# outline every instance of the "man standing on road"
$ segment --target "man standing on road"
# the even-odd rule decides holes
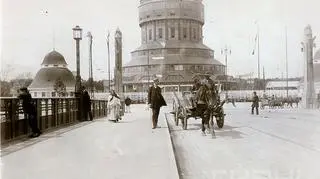
[[[161,88],[158,86],[159,82],[159,78],[158,80],[157,78],[153,80],[153,86],[150,87],[148,93],[148,102],[149,106],[152,110],[152,121],[153,125],[152,129],[155,129],[157,126],[159,113],[162,106],[166,106],[166,103],[161,93]]]
[[[259,113],[259,98],[256,93],[257,92],[253,92],[252,108],[251,112],[253,116],[254,113],[254,109],[256,109],[256,115],[260,114]]]
[[[28,137],[37,137],[41,135],[41,132],[37,124],[37,110],[33,103],[32,104],[32,99],[31,95],[26,87],[22,87],[21,89],[20,87],[20,93],[18,97],[21,101],[22,99],[22,104],[24,113],[26,114],[29,122],[30,127],[32,130],[32,134]]]

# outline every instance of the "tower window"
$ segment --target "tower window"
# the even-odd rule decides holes
[[[149,29],[149,40],[152,40],[152,29]]]
[[[158,29],[159,33],[159,38],[162,39],[163,37],[163,29],[161,28]]]
[[[187,28],[183,28],[183,38],[186,39],[187,37]]]
[[[193,28],[193,39],[196,39],[196,30],[197,29]]]
[[[173,27],[171,27],[171,38],[175,38],[175,28]]]

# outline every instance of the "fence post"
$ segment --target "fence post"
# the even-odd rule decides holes
[[[36,119],[38,123],[38,127],[42,132],[43,128],[43,123],[41,119],[42,113],[42,106],[41,101],[42,103],[41,99],[36,99]]]

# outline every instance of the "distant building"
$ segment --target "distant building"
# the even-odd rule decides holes
[[[266,85],[266,92],[269,96],[274,95],[278,96],[279,97],[286,97],[287,90],[288,88],[288,96],[295,97],[299,96],[299,89],[300,81],[297,80],[293,81],[288,81],[288,86],[287,88],[287,84],[286,80],[279,81],[277,80],[275,81],[268,81]]]
[[[146,91],[151,83],[153,78],[158,77],[163,88],[163,91],[172,91],[176,89],[183,91],[191,88],[194,80],[193,77],[205,74],[210,75],[225,75],[225,66],[214,58],[214,51],[203,44],[204,6],[201,0],[190,0],[186,1],[176,0],[140,0],[139,13],[139,25],[141,29],[141,45],[131,53],[132,57],[131,61],[124,65],[123,70],[123,82],[125,92],[132,92],[136,90],[138,92]]]
[[[64,57],[59,53],[54,50],[46,55],[41,65],[41,69],[37,73],[34,79],[31,84],[28,88],[31,93],[32,97],[59,97],[59,95],[55,89],[55,86],[57,86],[57,83],[65,87],[65,92],[64,97],[73,97],[75,89],[75,80],[74,76],[71,71],[67,68],[67,64]]]

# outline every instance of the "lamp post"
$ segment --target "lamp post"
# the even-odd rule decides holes
[[[110,61],[110,49],[109,44],[110,46],[109,41],[110,43],[109,39],[110,41],[109,37],[110,39],[110,33],[108,30],[107,39],[107,43],[108,57],[108,87],[109,85],[108,89],[110,93],[111,89],[111,76]]]
[[[73,37],[75,41],[76,39],[76,62],[77,68],[76,72],[77,72],[76,76],[76,80],[75,93],[78,97],[81,91],[81,84],[80,67],[80,41],[82,38],[82,30],[78,25],[72,29],[73,31]]]
[[[225,88],[226,92],[226,100],[228,97],[228,55],[231,55],[231,50],[227,48],[227,45],[224,50],[221,50],[221,54],[224,54],[225,56],[225,64],[226,66],[225,70],[226,82]]]
[[[92,45],[93,37],[91,33],[92,32],[87,32],[87,36],[89,39],[89,76],[90,90],[91,96],[93,99],[94,95],[93,79],[92,59]]]

